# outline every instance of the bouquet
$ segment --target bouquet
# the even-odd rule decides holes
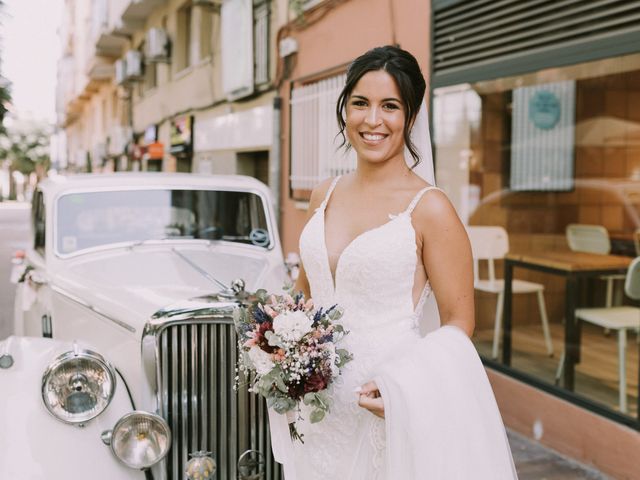
[[[238,311],[235,318],[240,353],[238,368],[249,381],[251,391],[265,397],[268,406],[280,414],[286,414],[292,439],[304,442],[295,425],[296,415],[300,416],[300,401],[310,407],[310,423],[316,423],[321,421],[330,408],[330,400],[327,391],[334,379],[340,375],[341,368],[353,358],[347,350],[336,348],[339,342],[347,332],[337,322],[343,314],[337,304],[326,310],[313,308],[312,300],[306,300],[301,292],[295,295],[270,295],[264,290],[258,290],[252,303]]]

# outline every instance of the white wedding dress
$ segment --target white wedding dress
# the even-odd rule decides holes
[[[433,187],[427,187],[417,194],[406,210],[390,217],[387,222],[356,237],[344,250],[338,260],[334,279],[330,268],[325,240],[325,208],[339,177],[332,183],[323,202],[305,226],[300,239],[300,253],[316,306],[339,305],[345,310],[341,322],[349,332],[340,345],[353,353],[353,361],[347,364],[330,391],[332,399],[331,411],[320,423],[310,424],[304,406],[296,427],[304,436],[304,444],[289,441],[285,417],[271,412],[272,446],[276,460],[284,464],[285,480],[452,480],[483,479],[490,480],[515,479],[516,475],[504,429],[488,380],[474,347],[464,332],[456,327],[441,327],[421,339],[418,328],[423,303],[431,292],[428,282],[415,309],[413,304],[412,291],[417,260],[415,233],[411,220],[411,213],[422,196]],[[385,404],[385,420],[358,406],[355,388],[371,380],[377,381]]]

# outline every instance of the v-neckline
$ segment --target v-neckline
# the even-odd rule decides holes
[[[388,225],[403,215],[404,212],[396,214],[389,214],[389,219],[383,223],[365,230],[357,235],[350,241],[347,244],[338,255],[335,268],[335,272],[332,271],[328,248],[326,238],[327,229],[326,228],[326,204],[320,209],[322,228],[322,240],[324,248],[324,255],[329,276],[332,283],[332,292],[334,296],[336,295],[338,273],[342,258],[349,248],[358,240],[365,235],[380,229]]]

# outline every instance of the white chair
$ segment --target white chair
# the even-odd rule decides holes
[[[640,326],[640,308],[631,306],[617,306],[605,308],[582,308],[576,310],[576,318],[611,330],[617,330],[618,334],[619,392],[619,407],[621,412],[627,413],[626,374],[626,346],[627,340],[626,331],[630,329],[637,330]],[[624,290],[627,296],[635,300],[640,300],[640,257],[636,257],[631,263],[625,277],[625,286]]]
[[[502,227],[494,226],[469,226],[467,229],[471,244],[474,262],[474,288],[479,291],[497,294],[496,310],[494,324],[494,331],[492,351],[492,357],[497,359],[502,324],[504,287],[504,279],[496,279],[494,261],[503,259],[509,249],[508,234]],[[551,357],[553,354],[553,347],[549,329],[547,315],[543,293],[545,288],[542,284],[513,279],[512,284],[512,294],[527,294],[536,293],[547,352]],[[486,260],[488,264],[488,279],[479,279],[479,260]]]
[[[598,225],[576,224],[569,224],[566,228],[566,235],[569,248],[573,251],[600,254],[609,254],[611,250],[611,245],[608,232],[605,227]],[[613,288],[615,280],[625,280],[625,275],[604,275],[599,278],[606,281],[606,293],[605,306],[610,308],[613,304]]]

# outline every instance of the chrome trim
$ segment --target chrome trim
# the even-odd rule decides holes
[[[98,416],[106,410],[110,404],[115,393],[117,382],[115,370],[111,364],[101,355],[95,352],[84,349],[80,349],[75,342],[73,350],[65,352],[54,359],[49,365],[43,374],[41,382],[41,396],[44,404],[48,412],[56,419],[66,424],[82,426]],[[62,364],[73,359],[77,359],[81,358],[97,362],[103,367],[110,379],[113,386],[110,392],[105,408],[95,414],[89,418],[84,419],[80,421],[74,421],[66,420],[56,416],[45,399],[45,388],[47,380],[53,370],[57,368]]]
[[[268,456],[266,480],[280,478],[281,468],[271,457],[265,401],[246,391],[246,386],[236,393],[231,387],[234,381],[237,356],[235,330],[233,319],[234,313],[243,302],[244,294],[233,300],[216,295],[178,303],[156,312],[144,328],[142,346],[145,362],[153,360],[155,367],[155,390],[158,413],[168,421],[174,435],[173,447],[159,468],[160,479],[182,480],[190,451],[206,449],[213,452],[218,465],[217,475],[221,478],[237,478],[238,454],[248,449],[258,449]]]
[[[168,449],[160,455],[160,456],[153,464],[139,466],[127,463],[118,456],[114,448],[114,442],[110,441],[110,447],[113,454],[122,464],[128,467],[136,469],[142,468],[143,469],[152,467],[163,460],[166,456],[172,445],[173,439],[171,430],[166,420],[159,415],[145,411],[135,410],[124,415],[117,421],[111,432],[111,440],[119,428],[132,417],[139,417],[151,421],[157,421],[164,429],[167,440]],[[104,436],[105,432],[101,435]]]
[[[269,230],[269,246],[262,247],[234,242],[227,242],[235,247],[240,245],[261,251],[272,251],[276,246],[276,237],[274,233],[278,228],[274,220],[274,214],[270,199],[266,193],[255,187],[243,188],[206,188],[194,184],[178,185],[174,184],[169,186],[165,185],[96,187],[92,189],[82,188],[72,188],[56,194],[51,200],[53,215],[51,228],[53,245],[52,251],[57,258],[66,259],[89,253],[125,247],[138,242],[121,242],[117,244],[108,244],[65,254],[58,251],[57,232],[58,209],[58,201],[64,196],[73,194],[106,192],[164,190],[193,190],[227,192],[252,193],[256,195],[261,199],[264,211],[268,213],[266,217]],[[181,239],[189,242],[206,240],[204,239]],[[45,195],[45,212],[47,204]],[[215,242],[228,243],[220,240]],[[209,239],[205,241],[212,243]]]
[[[55,285],[51,285],[50,288],[57,293],[78,304],[84,307],[108,320],[133,333],[137,330],[132,326],[122,321],[108,315],[92,305],[76,296],[64,289]]]
[[[106,445],[109,446],[111,445],[113,434],[113,430],[106,430],[102,432],[101,437],[102,442]]]

